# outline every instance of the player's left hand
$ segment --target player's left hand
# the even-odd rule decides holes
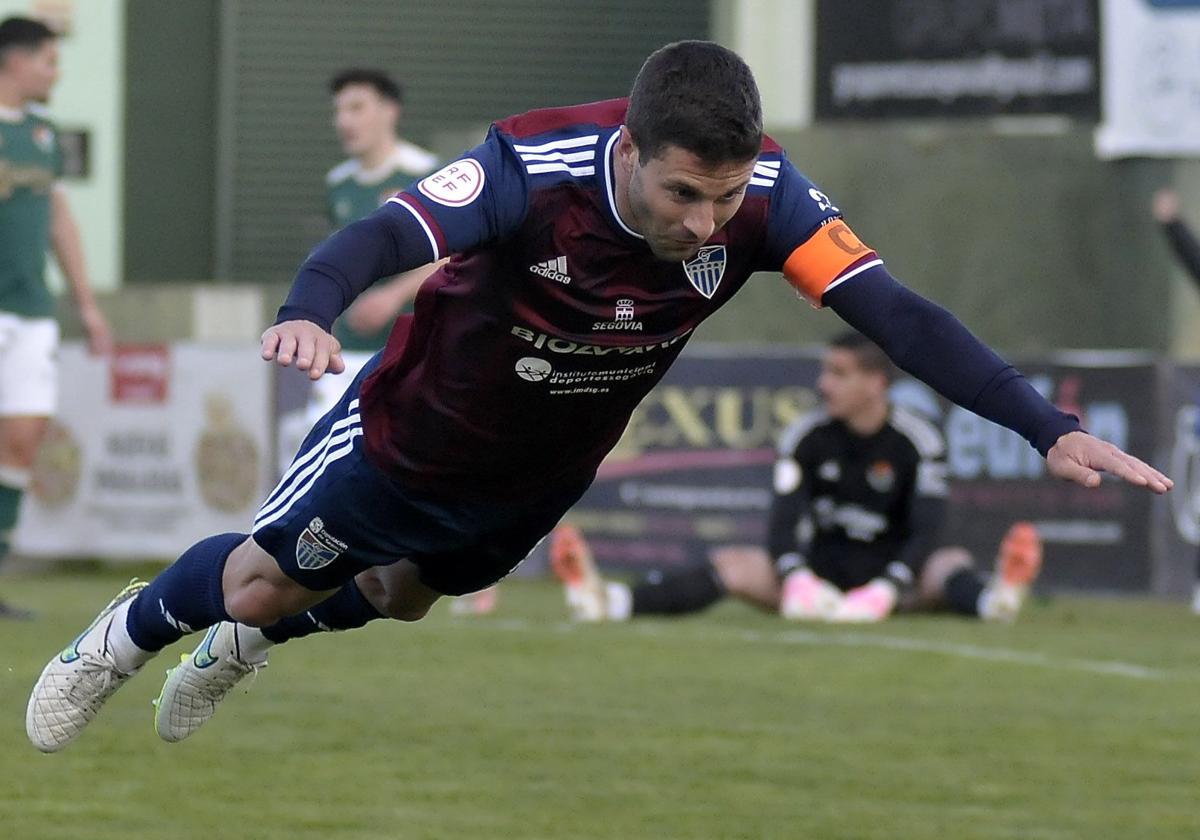
[[[847,592],[842,602],[829,618],[830,623],[873,623],[883,621],[892,613],[898,600],[899,593],[895,583],[884,578],[876,578],[864,585]]]
[[[1180,215],[1181,207],[1180,197],[1176,191],[1170,188],[1161,188],[1154,193],[1152,205],[1152,211],[1156,220],[1163,224],[1169,224],[1177,221]]]
[[[1101,472],[1107,472],[1135,486],[1144,487],[1158,494],[1167,493],[1173,486],[1173,482],[1163,474],[1112,444],[1080,431],[1064,434],[1049,451],[1046,458],[1048,469],[1052,475],[1091,488],[1098,487],[1101,482]]]
[[[94,356],[101,356],[108,355],[113,351],[114,343],[111,329],[105,316],[98,306],[93,303],[80,307],[79,316],[87,336],[89,352]]]
[[[337,374],[344,372],[346,364],[342,358],[340,341],[313,322],[305,320],[290,320],[269,327],[262,335],[261,358],[265,361],[274,361],[284,368],[294,364],[297,368],[308,373],[310,380],[316,380],[326,373]]]

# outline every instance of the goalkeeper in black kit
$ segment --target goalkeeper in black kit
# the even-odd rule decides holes
[[[889,401],[888,392],[895,370],[880,348],[856,332],[832,340],[825,354],[818,384],[824,408],[797,421],[782,436],[774,472],[774,490],[766,547],[730,547],[715,549],[705,561],[663,574],[655,574],[632,586],[599,578],[583,535],[569,524],[557,529],[551,540],[551,564],[565,586],[569,609],[580,621],[622,620],[641,615],[686,614],[702,610],[728,595],[796,621],[876,622],[897,611],[942,610],[992,620],[1014,620],[1041,566],[1042,548],[1035,529],[1028,523],[1014,523],[1000,545],[994,575],[982,575],[966,549],[940,546],[940,534],[947,507],[947,476],[942,435],[933,425]]]

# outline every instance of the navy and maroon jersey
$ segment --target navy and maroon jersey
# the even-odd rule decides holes
[[[400,319],[389,340],[381,364],[362,389],[363,424],[371,461],[403,482],[437,493],[506,499],[589,483],[604,456],[618,441],[634,408],[663,376],[697,326],[731,298],[755,271],[783,271],[790,282],[815,304],[829,288],[881,262],[841,221],[839,209],[790,163],[778,145],[767,137],[739,212],[686,263],[660,260],[616,212],[613,156],[627,103],[622,99],[572,107],[535,111],[493,124],[485,141],[460,159],[394,197],[385,208],[419,222],[435,258],[453,257],[423,285],[412,317]]]

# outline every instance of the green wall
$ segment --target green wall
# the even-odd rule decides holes
[[[128,0],[126,22],[126,71],[124,256],[126,280],[136,282],[196,281],[213,277],[217,18],[217,3],[191,0]]]

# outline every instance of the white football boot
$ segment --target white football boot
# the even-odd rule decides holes
[[[135,579],[115,596],[88,627],[45,667],[31,693],[26,712],[26,729],[30,741],[42,752],[55,752],[70,743],[96,716],[103,705],[127,679],[140,669],[140,665],[122,670],[115,660],[109,637],[115,613],[149,584]]]
[[[168,742],[179,742],[196,731],[214,715],[218,705],[241,679],[260,670],[268,664],[266,654],[260,650],[255,656],[244,650],[243,634],[255,634],[259,648],[262,642],[260,631],[231,622],[223,621],[209,628],[203,640],[190,655],[183,655],[179,665],[169,670],[161,692],[156,702],[155,725],[159,737]]]

